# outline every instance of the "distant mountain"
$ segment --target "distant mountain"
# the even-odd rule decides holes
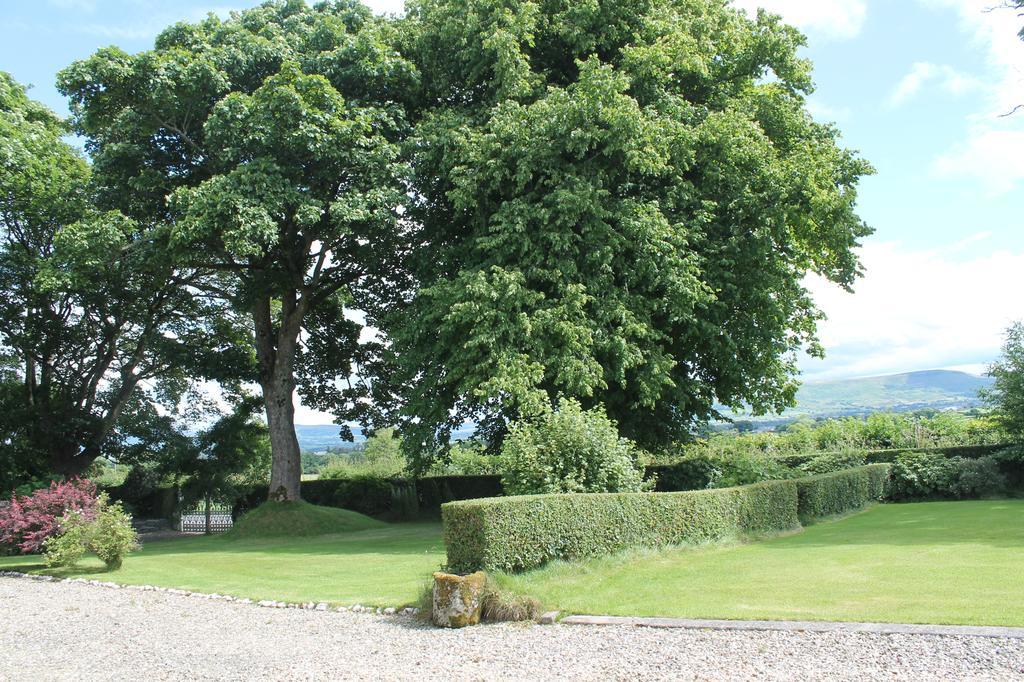
[[[905,411],[921,409],[944,409],[977,407],[982,404],[978,390],[990,387],[993,381],[991,377],[983,377],[952,370],[928,370],[883,376],[805,383],[797,393],[797,407],[785,412],[783,416],[790,418],[805,415],[818,417],[851,415],[877,411]]]

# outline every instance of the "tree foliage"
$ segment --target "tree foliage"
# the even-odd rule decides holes
[[[995,380],[992,388],[986,391],[984,395],[994,409],[996,419],[1002,428],[1013,438],[1017,440],[1024,438],[1024,323],[1019,321],[1012,324],[1007,330],[1000,358],[989,367],[988,373]]]
[[[135,426],[154,414],[156,402],[172,408],[191,385],[189,377],[226,378],[247,356],[237,353],[229,320],[208,315],[208,306],[189,291],[203,277],[168,258],[165,235],[151,225],[95,205],[90,169],[78,151],[61,139],[69,130],[53,113],[28,98],[25,89],[0,72],[0,354],[8,357],[0,390],[0,440],[26,468],[25,475],[51,472],[76,476],[101,455],[116,456]]]
[[[154,49],[133,56],[111,47],[71,66],[59,76],[63,91],[71,97],[76,130],[87,137],[106,203],[134,219],[167,225],[171,250],[179,262],[220,277],[205,290],[248,317],[274,454],[270,486],[276,498],[297,499],[302,466],[294,430],[293,397],[297,385],[306,404],[351,418],[372,407],[370,383],[341,383],[374,363],[379,343],[360,343],[361,324],[346,310],[360,309],[371,322],[381,305],[403,289],[398,264],[403,247],[397,209],[404,195],[405,168],[396,145],[405,128],[404,113],[396,97],[415,81],[415,69],[391,47],[393,27],[354,0],[327,1],[311,8],[298,0],[268,2],[223,21],[212,15],[199,23],[176,23],[158,36]]]
[[[839,145],[837,128],[814,121],[804,105],[811,89],[810,64],[796,55],[805,38],[764,11],[753,20],[719,0],[618,0],[593,4],[557,0],[422,0],[411,4],[409,48],[421,70],[423,108],[412,139],[415,193],[410,206],[420,248],[412,266],[420,289],[411,303],[390,320],[405,394],[405,441],[414,457],[424,463],[446,447],[452,428],[473,419],[493,445],[499,442],[510,420],[535,413],[562,395],[575,397],[586,407],[604,404],[624,435],[648,447],[683,437],[694,424],[717,416],[717,406],[749,405],[756,413],[781,409],[793,400],[796,351],[822,352],[814,334],[820,314],[802,281],[811,272],[849,289],[861,270],[854,249],[869,230],[855,213],[856,185],[871,166]]]

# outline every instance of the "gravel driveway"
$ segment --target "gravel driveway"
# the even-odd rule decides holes
[[[600,679],[1024,679],[1024,640],[920,635],[702,631],[620,627],[492,625],[451,632],[422,626],[410,617],[260,608],[250,605],[204,600],[164,593],[0,578],[0,680],[62,679],[158,680],[169,679],[377,679],[381,680]]]

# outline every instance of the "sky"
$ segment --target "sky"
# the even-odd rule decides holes
[[[1004,329],[1014,320],[1024,318],[1024,113],[1005,115],[1024,100],[1024,43],[1016,36],[1023,20],[1009,10],[991,8],[1002,0],[736,0],[737,6],[752,12],[760,5],[801,29],[809,40],[803,55],[814,61],[816,90],[807,103],[815,118],[838,125],[844,146],[858,150],[878,171],[859,187],[859,213],[875,231],[860,250],[865,272],[852,295],[811,276],[806,283],[828,317],[819,328],[826,359],[803,358],[800,363],[805,382],[936,368],[956,368],[979,373],[998,355]],[[111,43],[131,52],[147,49],[160,29],[179,20],[194,21],[213,11],[221,16],[257,3],[243,0],[0,0],[0,67],[32,87],[30,94],[64,115],[68,107],[54,87],[57,70]],[[378,12],[401,12],[402,0],[371,0],[367,3]],[[300,407],[296,420],[301,423],[326,423],[328,417]]]

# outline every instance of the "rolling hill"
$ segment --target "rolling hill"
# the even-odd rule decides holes
[[[877,411],[902,411],[922,409],[944,409],[976,407],[982,404],[978,391],[992,385],[992,379],[952,370],[926,370],[892,375],[820,382],[808,382],[801,387],[797,395],[797,406],[785,412],[784,417],[807,415],[816,417],[849,415]]]

